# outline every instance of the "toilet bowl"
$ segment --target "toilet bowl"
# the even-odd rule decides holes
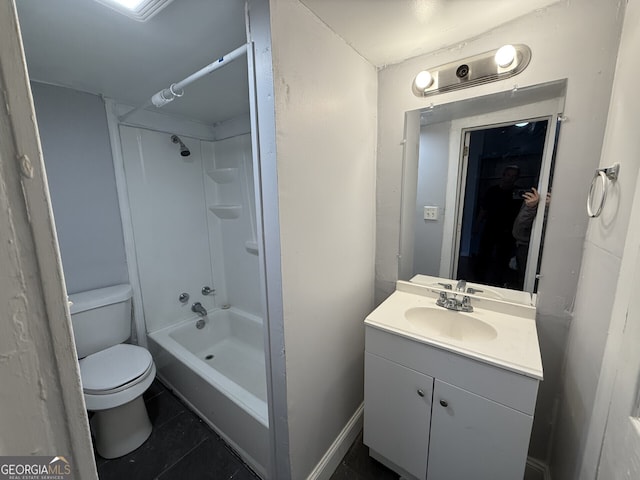
[[[154,380],[156,369],[150,353],[143,347],[122,343],[129,338],[131,327],[131,287],[126,284],[70,295],[72,321],[84,395],[87,410],[92,411],[91,426],[95,439],[96,450],[103,458],[116,458],[131,452],[144,443],[151,433],[152,429],[142,396]]]

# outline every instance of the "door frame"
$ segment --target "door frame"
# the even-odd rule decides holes
[[[25,400],[13,413],[9,423],[3,422],[4,427],[16,426],[14,442],[7,446],[11,449],[29,449],[16,454],[47,453],[68,456],[73,478],[98,479],[74,341],[60,254],[40,141],[15,2],[0,2],[0,90],[6,93],[0,108],[0,184],[0,264],[5,274],[0,279],[0,302],[6,306],[6,314],[13,319],[0,323],[0,331],[5,339],[3,353],[8,352],[2,387],[16,400]]]
[[[549,117],[554,127],[548,127],[547,139],[545,141],[545,151],[543,162],[547,161],[549,171],[554,148],[549,148],[548,141],[555,141],[556,118],[561,116],[564,103],[564,95],[552,99],[488,113],[455,120],[451,121],[449,155],[449,166],[447,178],[447,196],[445,202],[444,226],[439,277],[452,278],[455,273],[454,266],[454,259],[457,255],[459,246],[459,240],[456,236],[459,212],[460,191],[463,186],[461,178],[463,167],[462,155],[464,144],[463,131],[478,129],[485,129],[489,126],[497,126],[516,123],[525,118],[533,119]],[[531,292],[535,283],[535,271],[536,263],[530,273],[528,263],[526,276],[533,279],[529,284],[525,281],[526,286],[530,284]],[[544,179],[541,175],[541,184],[545,185],[544,192],[540,192],[540,197],[546,196],[549,174]],[[538,244],[542,233],[542,222],[537,222],[539,226],[534,238],[532,230],[532,239],[537,238]],[[540,202],[537,218],[542,218],[544,202]],[[553,136],[548,135],[553,128]]]
[[[551,175],[552,159],[556,140],[557,120],[560,113],[545,116],[519,119],[519,120],[465,128],[461,130],[461,142],[459,150],[459,164],[458,189],[455,207],[456,217],[453,241],[451,272],[449,278],[453,279],[456,274],[458,267],[464,209],[464,201],[466,190],[466,178],[468,167],[468,156],[471,132],[491,129],[514,125],[514,123],[548,121],[543,150],[537,188],[541,199],[545,198],[550,185],[549,180]],[[537,213],[534,221],[529,245],[523,290],[534,293],[535,283],[543,229],[545,209],[545,201],[540,201],[537,206]]]

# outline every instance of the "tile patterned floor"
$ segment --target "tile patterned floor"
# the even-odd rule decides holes
[[[219,437],[214,431],[194,414],[176,397],[157,380],[156,380],[143,396],[153,427],[152,434],[144,444],[133,452],[123,457],[107,460],[95,455],[100,480],[132,479],[139,480],[170,480],[174,479],[187,480],[260,480]]]

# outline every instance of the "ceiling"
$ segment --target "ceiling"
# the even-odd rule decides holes
[[[182,79],[246,42],[243,0],[176,0],[146,22],[137,22],[91,0],[17,0],[17,4],[30,77],[35,80],[102,95],[133,106],[141,105],[155,93]],[[481,34],[498,25],[558,1],[554,0],[300,0],[365,58],[377,66],[396,63],[417,55],[431,52]],[[163,107],[166,112],[213,124],[249,112],[246,56],[242,57],[187,87],[183,97]]]
[[[17,6],[30,78],[87,92],[99,94],[133,105],[141,105],[158,91],[180,80],[245,43],[244,1],[238,0],[176,0],[146,22],[135,21],[91,0],[17,0]],[[164,111],[211,124],[238,116],[249,111],[246,55],[241,57],[187,87],[183,97],[163,107]]]
[[[559,1],[554,0],[299,0],[304,4],[365,58],[378,67],[397,63],[422,54],[429,53],[477,36],[521,16]]]

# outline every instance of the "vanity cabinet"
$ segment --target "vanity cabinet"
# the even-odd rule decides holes
[[[406,478],[425,480],[458,480],[462,479],[493,480],[518,480],[523,478],[538,386],[538,380],[433,346],[368,326],[366,330],[364,423],[364,443],[370,448],[370,455]]]

